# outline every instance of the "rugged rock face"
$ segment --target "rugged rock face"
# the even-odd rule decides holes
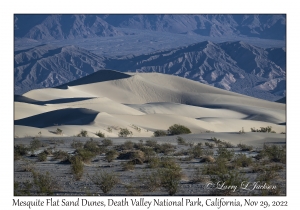
[[[51,87],[77,79],[104,68],[104,64],[103,62],[104,58],[91,53],[83,49],[80,49],[74,46],[58,47],[44,45],[25,50],[15,52],[14,63],[14,76],[15,94],[21,94],[32,89]]]
[[[285,49],[265,49],[257,47],[241,42],[228,42],[217,44],[210,42],[203,42],[190,46],[133,57],[125,57],[116,62],[109,62],[106,66],[112,69],[116,69],[122,71],[157,72],[176,75],[194,80],[217,87],[252,96],[269,100],[275,100],[285,95],[286,62]]]
[[[66,39],[85,38],[100,36],[102,37],[120,35],[125,35],[121,32],[96,15],[29,15],[15,15],[14,27],[15,33],[15,38],[28,38],[38,40]]]
[[[224,89],[256,97],[274,101],[285,96],[286,84],[286,63],[285,50],[281,48],[264,49],[241,42],[226,42],[218,44],[207,41],[188,46],[136,56],[128,56],[120,58],[107,58],[98,56],[87,51],[73,46],[58,48],[45,45],[22,51],[15,52],[15,94],[20,94],[32,89],[44,87],[51,87],[60,85],[87,75],[93,72],[103,69],[112,69],[124,72],[156,72],[180,76]]]
[[[14,30],[15,28],[15,37],[22,38],[29,38],[37,40],[86,38],[100,36],[113,36],[124,35],[124,33],[119,31],[118,28],[124,28],[156,31],[161,32],[168,32],[180,34],[198,34],[203,36],[218,37],[239,36],[256,37],[266,39],[273,39],[284,40],[286,37],[286,15],[171,15],[166,15],[15,15]]]

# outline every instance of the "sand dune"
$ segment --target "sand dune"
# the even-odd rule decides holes
[[[286,105],[254,98],[216,88],[180,77],[155,73],[133,73],[127,74],[109,70],[97,72],[88,76],[55,88],[32,90],[20,96],[15,96],[15,132],[19,137],[37,134],[41,129],[43,136],[52,136],[57,127],[63,130],[63,136],[73,136],[79,133],[81,129],[87,130],[89,136],[94,137],[96,132],[100,131],[110,137],[117,137],[120,128],[128,128],[137,137],[149,137],[153,135],[153,131],[160,129],[167,130],[169,126],[175,123],[182,124],[190,128],[193,134],[200,134],[208,131],[221,132],[237,132],[243,128],[248,133],[252,127],[258,128],[270,126],[278,133],[285,132],[286,115],[285,111]]]

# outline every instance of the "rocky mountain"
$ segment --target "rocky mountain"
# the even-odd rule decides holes
[[[219,44],[213,43],[208,41],[170,50],[156,52],[145,55],[120,58],[118,62],[111,62],[107,63],[106,67],[123,71],[154,72],[176,75],[198,81],[202,83],[207,84],[224,89],[256,97],[271,100],[275,100],[285,95],[286,83],[286,63],[285,50],[281,48],[277,49],[265,49],[261,48],[241,42],[227,42]]]
[[[75,38],[89,38],[98,36],[105,37],[107,36],[124,35],[124,33],[119,31],[114,27],[99,17],[95,15],[29,15],[24,14],[20,15],[14,15],[14,26],[15,38],[28,38],[38,40],[77,39]]]
[[[106,59],[83,49],[73,46],[57,47],[46,45],[42,45],[27,50],[15,51],[14,60],[14,88],[15,94],[21,94],[32,89],[51,87],[59,85],[82,77],[90,74],[104,68],[105,64],[102,62]]]
[[[284,48],[274,48],[266,49],[247,44],[243,42],[226,42],[218,44],[207,41],[188,46],[145,54],[137,56],[127,56],[119,58],[107,58],[95,55],[87,51],[73,46],[61,48],[53,49],[46,45],[20,52],[16,52],[15,57],[15,94],[23,93],[27,90],[39,87],[49,87],[56,86],[81,77],[98,70],[103,69],[112,69],[124,72],[156,72],[180,76],[224,89],[260,98],[274,101],[285,96],[286,86],[286,60]]]
[[[126,35],[117,28],[123,28],[175,33],[178,34],[195,34],[212,37],[256,37],[264,39],[270,39],[285,40],[286,36],[286,15],[282,14],[270,15],[243,15],[239,14],[229,15],[225,14],[216,15],[212,14],[208,15],[196,15],[192,14],[182,15],[163,14],[143,15],[133,14],[135,15],[126,14],[122,15],[118,14],[110,15],[71,15],[67,14],[61,15],[32,15],[16,14],[14,17],[15,38],[29,38],[37,40],[86,38],[94,37]]]

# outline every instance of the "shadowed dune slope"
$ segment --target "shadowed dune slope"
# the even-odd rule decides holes
[[[62,109],[48,112],[36,115],[15,121],[15,125],[32,126],[32,127],[43,128],[56,125],[85,125],[93,122],[96,117],[98,113],[98,112],[91,110],[80,108],[68,108],[66,109]]]

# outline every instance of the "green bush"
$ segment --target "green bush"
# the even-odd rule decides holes
[[[68,159],[69,159],[69,154],[67,152],[60,150],[59,151],[55,151],[53,154],[53,159],[58,160],[64,161]]]
[[[81,132],[76,136],[79,137],[88,137],[88,134],[86,130],[81,130]]]
[[[135,166],[135,164],[131,161],[126,161],[128,162],[122,163],[122,169],[125,171],[130,171],[134,170]]]
[[[148,161],[148,167],[151,168],[155,168],[159,167],[160,163],[161,165],[160,158],[156,157],[151,157]]]
[[[166,136],[167,134],[167,132],[163,130],[157,130],[153,133],[154,137]]]
[[[252,158],[250,157],[248,157],[244,154],[237,154],[235,157],[234,162],[237,167],[247,167],[251,165],[252,163]]]
[[[151,148],[157,147],[158,144],[156,140],[146,140],[146,141],[145,145],[149,147],[153,147]]]
[[[61,135],[62,135],[63,131],[59,128],[57,128],[55,132],[56,134]]]
[[[71,166],[71,170],[74,175],[75,180],[80,180],[83,174],[84,168],[83,161],[82,163],[82,158],[80,156],[76,155],[70,158]]]
[[[47,154],[44,152],[42,152],[37,155],[38,161],[43,162],[47,160]]]
[[[107,193],[111,190],[112,190],[115,185],[119,183],[119,179],[118,178],[114,173],[110,173],[105,171],[100,171],[99,175],[98,173],[97,173],[90,177],[89,175],[90,180],[106,194]]]
[[[30,143],[30,149],[33,153],[33,151],[39,149],[42,145],[41,141],[38,139],[33,139]]]
[[[227,148],[219,147],[217,151],[218,153],[218,158],[220,158],[230,161],[234,156],[234,151],[232,150],[228,150]]]
[[[103,139],[101,142],[103,146],[107,147],[108,146],[112,146],[113,144],[112,140],[108,139]]]
[[[22,144],[18,145],[15,145],[14,148],[14,160],[18,160],[23,156],[28,154],[29,148],[26,147]]]
[[[97,135],[99,137],[104,138],[105,136],[105,134],[99,131],[94,134]]]
[[[276,162],[286,163],[286,151],[285,147],[282,146],[272,145],[269,146],[265,144],[263,150],[261,151],[261,155],[263,156],[267,156],[271,161]]]
[[[202,156],[203,152],[201,145],[195,145],[197,146],[192,147],[189,152],[192,157],[195,158],[200,158]]]
[[[173,124],[175,125],[170,126],[167,131],[168,131],[169,136],[170,135],[174,135],[187,134],[191,133],[190,129],[182,125],[177,124]]]
[[[112,162],[114,160],[118,157],[118,152],[115,150],[108,150],[110,151],[106,152],[106,156],[105,157],[108,162]]]
[[[186,145],[184,146],[189,145],[187,143],[182,137],[178,136],[177,139],[178,146],[179,145]]]
[[[83,148],[83,143],[79,141],[73,140],[72,145],[71,143],[72,148],[77,149]]]
[[[102,153],[103,152],[102,148],[99,147],[97,142],[95,141],[91,138],[90,140],[86,141],[84,145],[83,146],[84,149],[89,151],[95,154],[96,155],[98,155]]]
[[[160,145],[158,145],[160,146],[155,148],[157,152],[162,153],[166,155],[171,153],[174,152],[176,147],[173,145],[169,143],[164,143]]]
[[[38,193],[44,195],[53,195],[53,191],[57,189],[58,189],[57,181],[51,176],[49,172],[47,172],[44,174],[33,171],[32,170],[33,180],[33,181],[35,185],[38,189]]]
[[[133,132],[132,134],[132,131],[131,131],[126,128],[121,128],[118,134],[120,136],[118,137],[123,137],[132,136]]]
[[[242,144],[241,143],[236,146],[240,148],[241,148],[242,151],[252,151],[253,150],[253,146]]]
[[[90,151],[86,149],[78,149],[74,152],[80,157],[81,157],[82,161],[86,163],[90,163],[91,159],[95,157],[96,155],[95,153]]]

